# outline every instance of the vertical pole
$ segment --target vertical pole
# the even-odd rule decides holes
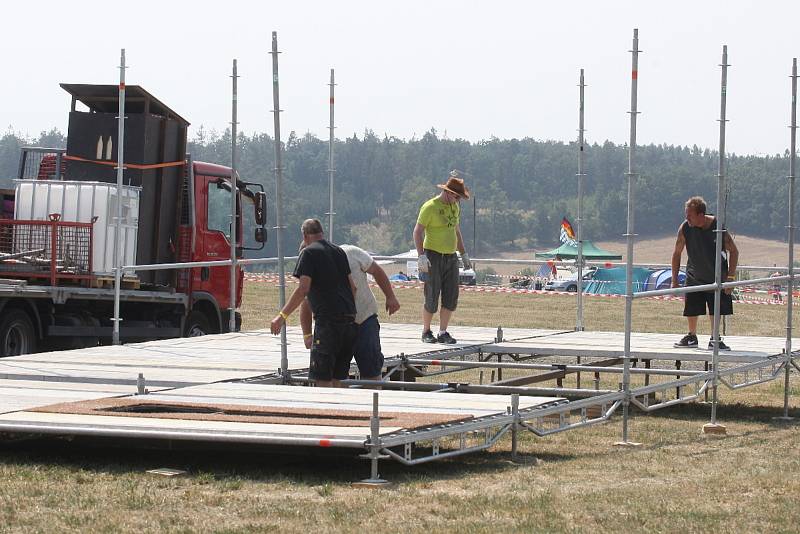
[[[583,294],[582,281],[584,260],[583,255],[582,225],[583,213],[584,176],[585,178],[584,165],[585,160],[584,145],[584,69],[580,69],[579,98],[578,173],[578,212],[576,222],[576,237],[578,246],[577,269],[577,314],[575,331],[584,331],[583,318]]]
[[[473,187],[472,194],[473,220],[473,233],[472,246],[471,253],[477,257],[478,255],[476,244],[477,240],[477,212],[476,199],[477,195],[475,193],[474,184]]]
[[[630,128],[630,135],[627,179],[627,196],[628,194],[626,236],[627,240],[626,263],[626,285],[624,350],[623,389],[625,396],[623,404],[623,429],[622,444],[628,444],[628,427],[630,396],[630,365],[633,289],[633,259],[634,231],[634,188],[637,175],[634,171],[634,164],[636,144],[638,73],[638,29],[634,29],[632,50],[631,93]]]
[[[792,339],[794,268],[794,251],[795,185],[796,139],[797,123],[796,125],[797,97],[797,58],[793,58],[791,81],[792,94],[791,101],[790,132],[789,179],[789,226],[788,243],[789,247],[788,258],[788,271],[790,278],[788,282],[786,340],[785,350],[786,354],[784,393],[784,418],[789,418],[789,388],[790,370],[792,359]]]
[[[353,485],[357,487],[379,487],[387,485],[388,481],[381,479],[378,470],[378,463],[381,458],[386,458],[381,453],[382,446],[380,438],[379,392],[373,392],[372,414],[370,421],[370,433],[368,437],[368,452],[360,457],[370,460],[371,465],[370,476],[371,477]]]
[[[334,89],[335,85],[334,80],[334,69],[330,69],[330,84],[329,82],[330,91],[329,104],[330,108],[329,131],[329,159],[328,163],[329,183],[329,214],[328,237],[332,243],[334,239],[334,175],[335,171],[334,164],[334,144],[335,140],[334,131],[335,127],[334,120]]]
[[[117,209],[115,224],[115,237],[113,245],[113,264],[115,277],[114,310],[112,341],[114,345],[120,345],[120,290],[122,274],[122,262],[120,256],[120,242],[122,215],[122,196],[124,161],[124,131],[125,109],[125,49],[121,49],[120,64],[118,124],[117,157],[117,181],[116,185]]]
[[[511,411],[513,416],[512,431],[512,437],[511,458],[512,462],[518,462],[518,438],[520,422],[519,409],[519,394],[512,394],[511,399]]]
[[[380,480],[378,469],[378,453],[380,451],[376,448],[380,438],[380,427],[379,404],[379,395],[376,391],[373,395],[373,412],[370,423],[370,441],[372,446],[371,471],[371,480],[376,481]]]
[[[286,301],[285,272],[283,245],[283,232],[284,228],[283,217],[283,192],[282,157],[280,130],[279,78],[278,73],[278,53],[277,32],[272,31],[272,47],[273,91],[273,106],[274,128],[276,193],[276,241],[279,270],[279,307],[282,309]],[[288,357],[287,352],[286,329],[285,324],[281,332],[281,373],[286,378],[288,373]]]
[[[232,75],[232,108],[231,131],[231,212],[230,216],[231,224],[230,236],[231,240],[230,255],[231,261],[230,284],[229,331],[234,332],[236,328],[235,314],[237,305],[238,269],[236,251],[238,223],[237,212],[237,199],[238,195],[237,180],[237,117],[238,95],[237,82],[238,78],[237,69],[237,60],[233,58]]]
[[[712,396],[711,419],[710,424],[716,426],[719,370],[718,370],[720,326],[721,275],[722,247],[725,229],[724,215],[725,211],[725,170],[726,156],[725,149],[727,80],[727,70],[728,64],[727,45],[723,45],[721,69],[721,82],[719,132],[719,153],[717,193],[717,207],[718,215],[723,215],[723,219],[717,218],[715,242],[715,281],[716,287],[714,295],[714,311],[712,333]]]

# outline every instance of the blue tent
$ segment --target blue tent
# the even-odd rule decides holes
[[[584,292],[592,294],[615,294],[624,295],[626,291],[626,267],[615,267],[613,268],[598,268],[595,273],[593,278],[585,287]],[[643,291],[647,280],[651,273],[649,269],[638,267],[633,267],[633,292]]]
[[[671,287],[672,277],[672,273],[671,269],[661,269],[653,272],[648,278],[645,283],[644,290],[649,291],[660,289],[667,289]],[[686,273],[682,271],[679,271],[678,280],[681,286],[685,285]]]

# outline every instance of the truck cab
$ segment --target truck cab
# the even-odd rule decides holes
[[[229,259],[231,252],[230,230],[231,208],[231,171],[228,167],[196,161],[193,165],[192,190],[194,191],[192,212],[194,224],[181,227],[180,247],[186,252],[179,261],[205,262]],[[207,333],[227,331],[232,297],[235,309],[241,306],[244,276],[241,266],[237,268],[236,295],[230,295],[230,284],[231,270],[229,266],[192,268],[188,276],[184,273],[184,284],[179,283],[178,290],[187,294],[190,298],[191,308],[184,331],[189,336],[203,335]],[[266,197],[260,184],[251,184],[243,181],[237,177],[236,257],[241,259],[246,248],[245,228],[254,229],[253,241],[261,244],[256,248],[262,248],[267,236],[264,228],[266,212]],[[242,320],[237,312],[236,323],[238,328]]]

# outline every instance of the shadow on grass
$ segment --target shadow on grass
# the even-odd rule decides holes
[[[773,418],[782,417],[784,413],[783,407],[754,405],[738,403],[731,404],[727,403],[719,403],[717,407],[717,419],[724,421],[742,421],[751,422],[774,423]],[[711,409],[711,403],[688,403],[674,406],[646,414],[642,412],[636,412],[636,416],[640,417],[645,415],[649,416],[682,420],[695,420],[699,422],[710,419]],[[795,417],[799,416],[796,409],[790,409],[789,415]]]
[[[43,438],[32,438],[10,442],[0,442],[0,464],[8,469],[30,466],[121,475],[135,474],[162,467],[185,470],[191,478],[221,482],[229,480],[241,480],[262,483],[285,483],[315,486],[322,484],[346,484],[370,477],[370,461],[358,457],[365,451],[346,452],[316,448],[299,448],[289,453],[284,449],[258,449],[243,447],[228,448],[224,450],[192,447],[184,447],[180,450],[159,448],[132,448],[129,443]],[[534,466],[541,460],[552,462],[569,460],[573,457],[568,455],[519,452],[517,463],[512,462],[510,451],[490,451],[472,453],[459,457],[439,460],[414,466],[405,466],[393,460],[381,460],[379,464],[380,476],[394,483],[403,484],[456,479],[472,475],[500,473],[523,466]],[[429,450],[419,449],[414,456],[424,456]]]

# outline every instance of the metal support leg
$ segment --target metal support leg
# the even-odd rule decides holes
[[[512,443],[511,456],[512,462],[519,463],[518,452],[518,434],[520,425],[519,406],[519,394],[513,394],[511,397],[511,408],[513,417],[512,436]]]
[[[380,438],[379,394],[378,392],[373,392],[373,410],[370,422],[370,435],[368,441],[369,452],[360,457],[371,460],[371,473],[369,478],[353,484],[354,487],[382,487],[390,483],[387,480],[381,479],[378,472],[378,461],[389,457],[379,453],[383,447]]]

